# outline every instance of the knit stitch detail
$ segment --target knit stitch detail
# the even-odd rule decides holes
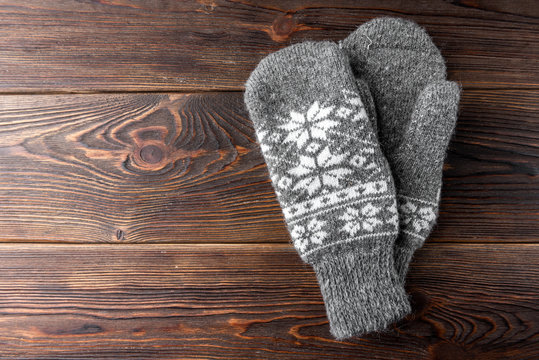
[[[437,204],[424,200],[416,199],[409,197],[400,196],[398,199],[399,205],[400,227],[401,231],[415,237],[425,240],[429,235],[436,222],[438,208]]]
[[[354,148],[351,138],[341,139],[339,129],[342,122],[363,128],[368,122],[362,100],[346,89],[342,89],[340,97],[329,102],[317,100],[298,110],[292,110],[276,119],[279,125],[274,127],[272,132],[263,130],[258,132],[262,150],[272,173],[272,181],[283,208],[283,213],[287,222],[293,242],[301,257],[305,259],[310,254],[337,242],[347,242],[349,238],[366,237],[378,234],[395,233],[398,229],[398,214],[394,196],[391,192],[391,178],[383,170],[379,159],[380,151],[371,133],[365,133],[366,142],[356,151],[349,151]],[[359,173],[365,180],[350,186],[345,186],[350,178],[358,178]],[[286,163],[279,157],[273,156],[274,148],[279,148],[282,154],[286,154]],[[325,231],[327,225],[338,231]]]
[[[397,189],[400,224],[400,234],[395,247],[395,266],[403,283],[414,251],[421,247],[435,225],[442,182],[442,172],[445,153],[456,122],[459,96],[459,88],[457,84],[446,80],[446,69],[443,57],[426,31],[414,22],[400,18],[381,17],[363,24],[342,42],[342,48],[346,52],[355,71],[366,82],[373,96],[378,114],[378,133],[381,146],[389,161]]]
[[[302,259],[312,265],[320,285],[330,324],[330,332],[339,339],[385,328],[389,323],[410,311],[410,306],[402,285],[398,280],[393,261],[393,247],[398,231],[398,214],[394,182],[387,162],[379,145],[374,127],[374,119],[370,119],[360,96],[368,96],[365,92],[360,92],[347,59],[336,44],[329,42],[314,43],[308,42],[290,46],[263,59],[246,84],[245,101],[255,128],[264,158],[293,243]]]

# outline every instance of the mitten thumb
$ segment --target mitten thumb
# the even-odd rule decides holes
[[[414,106],[410,123],[398,148],[393,154],[391,161],[396,173],[395,179],[400,194],[412,195],[431,198],[437,197],[440,185],[445,154],[456,123],[460,90],[458,83],[443,80],[428,84],[421,92]]]

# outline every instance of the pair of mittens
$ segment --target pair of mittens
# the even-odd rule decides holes
[[[410,22],[390,18],[375,20],[365,24],[339,45],[331,42],[308,42],[290,46],[263,59],[251,75],[246,85],[245,101],[255,128],[268,169],[294,245],[302,259],[313,266],[323,295],[332,334],[338,339],[384,329],[410,312],[410,305],[404,287],[404,279],[411,256],[429,234],[436,218],[443,160],[449,138],[454,127],[459,93],[457,85],[445,81],[445,66],[440,54],[424,30]]]

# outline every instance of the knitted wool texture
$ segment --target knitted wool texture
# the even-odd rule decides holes
[[[445,153],[456,122],[460,89],[455,82],[446,81],[446,67],[441,54],[424,29],[410,21],[394,18],[378,18],[362,25],[340,44],[348,55],[356,77],[366,80],[374,98],[378,115],[378,134],[382,148],[390,164],[398,194],[400,222],[400,234],[395,246],[395,266],[403,283],[414,252],[421,247],[433,228],[437,217],[442,183],[442,171]]]
[[[254,125],[268,169],[294,245],[302,259],[313,266],[323,295],[332,335],[339,339],[383,329],[410,311],[407,297],[394,269],[393,248],[398,230],[398,216],[395,190],[388,164],[381,151],[374,130],[366,112],[346,56],[336,44],[329,42],[308,42],[288,47],[264,58],[251,75],[246,85],[245,102]]]

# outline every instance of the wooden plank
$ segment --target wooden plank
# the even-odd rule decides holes
[[[287,237],[280,209],[271,186],[250,122],[244,110],[241,93],[200,95],[103,95],[3,97],[0,113],[2,147],[0,152],[0,238],[5,241],[31,240],[81,242],[146,242],[203,241],[236,242],[285,241]]]
[[[385,332],[337,343],[330,336],[323,304],[314,274],[289,245],[67,245],[1,244],[0,252],[0,354],[3,359],[131,358],[232,359],[358,359],[533,359],[538,357],[539,245],[468,245],[432,244],[421,250],[413,264],[408,287],[414,302],[415,314]]]
[[[537,240],[539,232],[539,119],[539,91],[480,90],[476,91],[465,90],[462,95],[456,133],[451,143],[445,165],[444,183],[439,221],[431,240],[437,239],[455,241]]]
[[[91,243],[98,242],[254,242],[289,242],[288,235],[240,93],[184,95],[162,94],[11,96],[0,97],[0,241],[34,241]],[[431,241],[535,241],[539,232],[537,118],[539,93],[519,90],[469,90],[464,92],[457,133],[448,158],[440,219]]]
[[[55,92],[239,90],[243,88],[244,81],[262,57],[287,45],[305,40],[341,40],[361,24],[378,16],[400,16],[410,18],[425,26],[447,59],[450,78],[462,82],[465,87],[503,87],[537,88],[539,84],[539,65],[535,60],[539,54],[539,16],[536,4],[528,0],[502,1],[427,1],[415,2],[370,0],[359,2],[344,0],[328,2],[318,0],[300,1],[241,1],[207,0],[174,2],[122,0],[45,2],[37,0],[2,0],[0,4],[0,92]]]

